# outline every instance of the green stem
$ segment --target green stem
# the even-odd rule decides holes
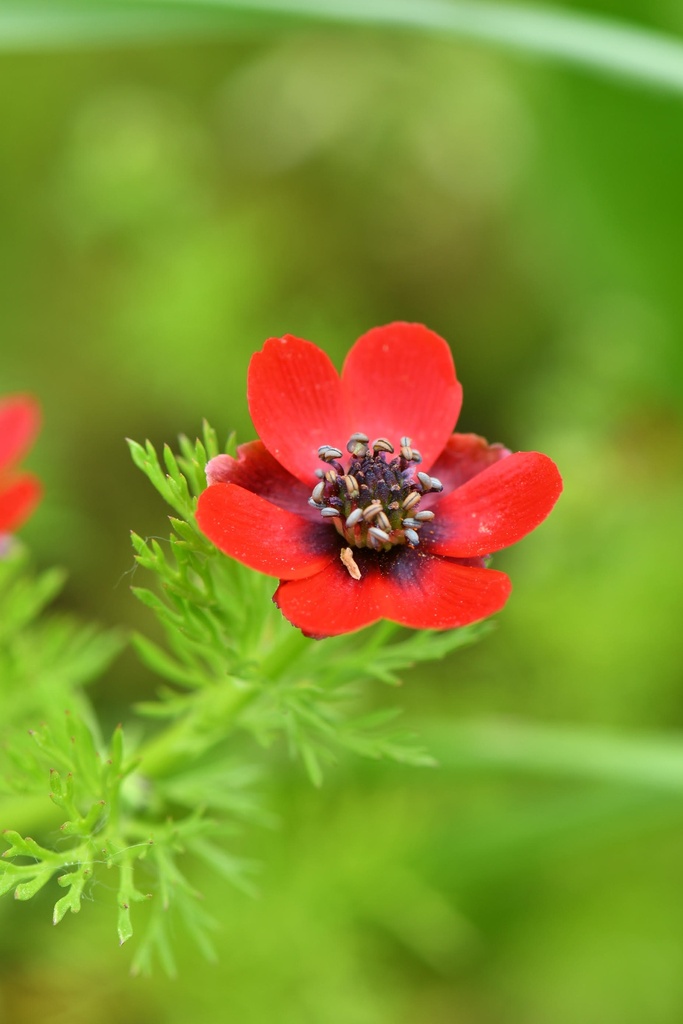
[[[290,666],[312,641],[305,637],[296,629],[289,629],[283,639],[266,652],[258,666],[259,680],[253,684],[231,676],[217,685],[196,692],[188,701],[188,710],[185,715],[151,740],[140,752],[140,774],[152,778],[171,774],[176,767],[181,767],[198,758],[224,739],[242,710],[263,692],[263,684],[272,684]]]
[[[197,692],[191,699],[191,706],[186,715],[150,741],[140,752],[140,773],[152,778],[171,774],[176,767],[183,766],[198,758],[222,740],[230,730],[239,712],[260,693],[260,688],[230,677],[224,684]]]
[[[286,633],[284,639],[277,644],[264,656],[259,665],[259,670],[265,682],[273,682],[301,655],[310,644],[316,642],[305,636],[297,629],[291,627]]]

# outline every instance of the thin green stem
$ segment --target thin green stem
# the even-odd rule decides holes
[[[234,725],[235,720],[244,707],[258,696],[260,688],[230,677],[224,684],[199,691],[189,700],[190,708],[184,716],[149,742],[140,752],[140,773],[151,778],[172,774],[176,767],[185,766],[205,753],[222,740]]]

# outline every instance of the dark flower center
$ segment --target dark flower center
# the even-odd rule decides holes
[[[343,453],[331,445],[322,445],[317,452],[328,469],[315,471],[319,479],[308,502],[320,511],[322,517],[328,519],[351,548],[368,548],[378,551],[388,551],[398,545],[419,546],[419,529],[435,516],[431,510],[418,511],[424,493],[443,490],[440,480],[416,469],[422,458],[409,437],[401,438],[400,453],[394,457],[394,448],[386,438],[378,438],[370,444],[368,437],[361,433],[354,433],[346,445],[350,457],[347,469],[342,464]],[[342,559],[351,574],[355,576],[352,552],[348,551],[347,557]]]

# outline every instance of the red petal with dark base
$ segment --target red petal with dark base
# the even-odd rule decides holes
[[[502,608],[510,593],[511,585],[507,575],[492,570],[464,566],[450,560],[403,548],[383,556],[363,551],[353,552],[362,575],[360,580],[353,580],[339,559],[335,559],[321,572],[309,578],[281,583],[273,598],[287,619],[308,635],[321,638],[353,631],[382,619],[387,619],[412,628],[445,629],[463,626],[493,614]]]
[[[423,469],[428,470],[443,449],[457,421],[462,401],[462,388],[456,378],[452,356],[448,345],[442,338],[422,325],[398,322],[371,330],[358,339],[347,356],[342,373],[342,382],[353,431],[363,431],[373,440],[378,437],[387,437],[398,451],[401,436],[408,435],[423,457]]]
[[[0,400],[0,469],[4,469],[17,462],[30,447],[38,431],[40,423],[40,413],[36,402],[28,396],[12,396]]]
[[[511,454],[510,450],[499,444],[489,445],[485,439],[475,434],[460,434],[456,433],[451,435],[443,451],[431,468],[430,473],[441,481],[444,486],[444,494],[448,494],[492,465]],[[420,507],[429,507],[424,499]]]
[[[200,496],[196,516],[200,529],[219,549],[250,567],[265,574],[289,580],[298,579],[321,571],[338,552],[338,535],[332,526],[323,522],[314,524],[302,517],[278,507],[250,491],[231,483],[218,483],[206,489]]]
[[[321,466],[317,451],[322,444],[339,447],[344,453],[347,440],[355,428],[350,428],[343,401],[341,384],[337,371],[327,355],[310,342],[288,335],[279,339],[269,339],[261,351],[252,357],[248,377],[248,404],[256,431],[269,451],[287,470],[304,483],[312,487],[315,483],[314,470]]]
[[[426,550],[432,553],[461,558],[485,555],[499,550],[517,542],[538,526],[550,512],[562,491],[562,481],[555,463],[545,455],[534,452],[520,452],[508,456],[477,475],[450,494],[443,496],[435,506],[436,519],[421,530],[421,542]]]
[[[38,480],[27,474],[15,478],[11,484],[0,491],[0,534],[13,532],[20,527],[31,514],[41,498],[42,488]]]
[[[237,449],[237,460],[226,454],[215,456],[206,466],[207,479],[210,486],[219,483],[233,483],[263,498],[279,507],[303,516],[320,525],[321,520],[320,511],[307,504],[313,487],[303,484],[289,473],[267,450],[262,442],[257,440],[240,445]]]

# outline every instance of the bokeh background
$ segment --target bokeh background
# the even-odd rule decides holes
[[[167,510],[129,460],[124,437],[172,442],[180,431],[195,436],[205,415],[223,434],[253,437],[244,398],[248,358],[271,334],[296,333],[325,347],[339,365],[352,341],[368,327],[396,319],[421,320],[450,340],[466,394],[460,429],[554,456],[565,478],[565,495],[545,526],[495,563],[512,575],[516,589],[494,632],[478,646],[407,676],[400,694],[377,688],[369,703],[398,703],[442,763],[434,770],[345,761],[315,791],[299,766],[282,759],[265,795],[281,825],[245,836],[242,852],[261,860],[260,897],[254,900],[195,870],[195,878],[221,922],[216,967],[179,933],[179,978],[129,979],[130,952],[116,946],[108,894],[95,890],[79,916],[50,928],[50,902],[1,903],[0,1020],[51,1024],[216,1022],[314,1024],[675,1024],[683,1019],[683,714],[682,375],[683,97],[433,34],[262,18],[258,26],[163,44],[17,45],[0,57],[0,232],[1,389],[33,391],[43,403],[45,428],[29,464],[46,480],[47,499],[23,533],[40,565],[63,564],[70,574],[62,606],[106,624],[153,628],[129,592],[133,563],[128,534],[165,535]],[[664,0],[585,0],[574,8],[616,15],[682,34],[683,12]],[[115,717],[154,684],[128,653],[96,691],[105,716]]]

